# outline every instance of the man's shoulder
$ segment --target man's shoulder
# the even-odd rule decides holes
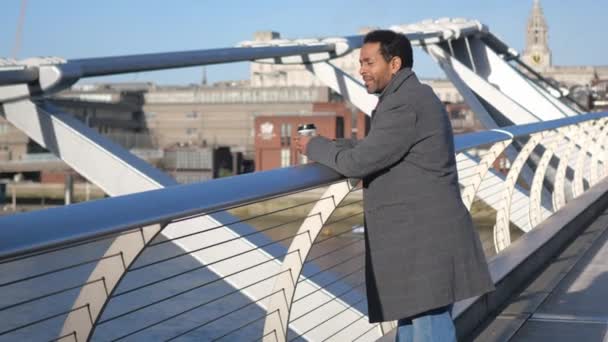
[[[438,100],[437,96],[434,91],[429,85],[421,83],[416,81],[414,82],[406,82],[393,94],[396,95],[392,101],[400,102],[404,104],[411,103],[415,106],[415,105],[424,103],[429,101],[434,102]]]
[[[434,93],[432,89],[426,85],[418,82],[411,82],[405,81],[400,87],[390,94],[387,94],[381,102],[382,108],[386,108],[388,109],[407,105],[409,104],[414,106],[422,100],[428,99],[430,96],[434,96]]]

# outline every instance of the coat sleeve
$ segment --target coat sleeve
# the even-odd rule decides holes
[[[400,160],[412,147],[416,139],[416,114],[409,105],[405,104],[386,111],[377,113],[374,124],[367,137],[351,147],[343,145],[340,146],[335,142],[323,137],[316,137],[311,139],[307,148],[308,158],[330,167],[345,176],[353,178],[361,178],[388,167]]]
[[[353,148],[359,141],[356,139],[339,138],[335,140],[335,143],[338,148]]]

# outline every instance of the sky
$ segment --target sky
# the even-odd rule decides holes
[[[418,1],[396,0],[309,0],[305,1],[237,0],[212,1],[204,0],[114,0],[94,1],[72,0],[27,0],[20,48],[16,57],[20,59],[37,56],[59,56],[67,59],[231,47],[243,41],[252,39],[254,32],[262,30],[279,31],[284,38],[303,38],[354,35],[362,27],[369,26],[387,28],[392,25],[418,22],[422,20],[449,17],[459,17],[478,20],[489,26],[491,32],[520,52],[525,44],[525,27],[534,0],[424,0]],[[608,47],[606,40],[605,26],[608,0],[545,0],[541,2],[549,27],[549,44],[553,51],[553,65],[607,65]],[[161,84],[178,84],[201,83],[202,67],[87,79],[80,82],[114,82],[149,81]],[[0,21],[0,57],[12,57],[22,0],[1,0]],[[249,63],[242,63],[207,66],[208,82],[248,79]],[[414,68],[421,77],[443,77],[442,72],[423,51],[415,52]]]

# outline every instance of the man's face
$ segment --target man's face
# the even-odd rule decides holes
[[[394,75],[399,70],[401,63],[400,58],[394,57],[387,63],[380,52],[380,42],[373,42],[371,43],[365,43],[360,50],[360,75],[363,77],[368,93],[373,94],[378,94],[382,92],[388,84]]]

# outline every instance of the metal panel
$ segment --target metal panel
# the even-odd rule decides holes
[[[454,69],[451,63],[451,58],[448,53],[437,45],[431,45],[426,47],[425,46],[425,51],[437,62],[444,71],[447,77],[458,90],[459,92],[476,115],[476,117],[486,129],[491,129],[498,128],[498,126],[486,109],[466,83]]]
[[[548,99],[551,95],[534,87],[519,73],[514,70],[512,66],[499,56],[479,39],[471,39],[471,44],[477,68],[477,74],[484,78],[487,82],[493,85],[511,99],[543,121],[560,118],[567,116],[577,115],[576,111],[570,108],[566,111],[562,110],[563,106],[557,107],[553,102]],[[504,113],[506,116],[510,113]]]
[[[512,99],[510,98],[480,76],[475,73],[465,65],[455,58],[449,55],[449,61],[445,64],[449,64],[456,73],[469,87],[475,93],[489,103],[501,113],[507,117],[514,124],[524,124],[539,121],[537,116],[534,115]],[[476,104],[473,102],[469,104],[471,108],[475,108]],[[470,101],[466,97],[464,101]],[[428,51],[434,51],[430,49]]]

